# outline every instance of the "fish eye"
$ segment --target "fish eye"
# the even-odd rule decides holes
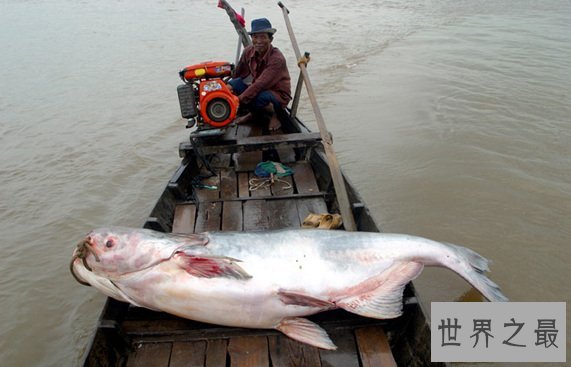
[[[114,239],[108,239],[105,244],[106,247],[109,248],[113,247],[115,243],[113,240]]]

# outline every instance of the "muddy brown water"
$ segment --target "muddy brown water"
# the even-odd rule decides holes
[[[301,50],[311,52],[310,74],[342,166],[385,231],[408,233],[468,246],[493,260],[491,276],[514,301],[569,301],[571,210],[571,25],[571,4],[566,1],[537,2],[527,1],[452,1],[413,3],[405,1],[363,1],[350,6],[344,1],[286,2]],[[25,1],[4,1],[0,6],[0,163],[1,297],[0,366],[56,366],[78,364],[105,298],[94,290],[77,284],[67,270],[75,242],[92,227],[110,225],[140,226],[178,163],[177,144],[187,137],[176,100],[177,72],[183,66],[208,59],[234,59],[237,39],[225,13],[212,1]],[[428,268],[417,281],[424,303],[455,300],[470,290],[464,281],[447,271]],[[293,53],[279,8],[273,2],[233,2],[235,8],[245,6],[247,19],[267,16],[278,30],[274,43],[287,55],[292,77],[297,78]],[[301,116],[316,130],[309,102],[302,103]]]

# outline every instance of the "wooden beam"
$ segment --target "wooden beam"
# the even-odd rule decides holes
[[[175,209],[172,232],[177,233],[190,234],[194,232],[194,228],[196,216],[196,206],[192,204],[183,204],[181,205],[177,205]]]
[[[228,341],[224,339],[216,339],[214,340],[208,340],[207,346],[206,355],[205,367],[213,367],[226,366],[227,352],[227,347]]]
[[[197,341],[195,342],[177,342],[173,343],[170,360],[169,367],[204,367],[206,355],[206,341]]]
[[[229,144],[219,145],[201,146],[200,149],[201,154],[205,155],[221,153],[228,153],[249,152],[282,148],[286,147],[293,148],[308,147],[318,145],[320,141],[320,137],[318,133],[295,133],[291,134],[267,135],[237,138],[235,142],[229,141]],[[179,151],[191,151],[193,148],[190,142],[182,142],[179,146]]]
[[[311,366],[321,366],[319,351],[317,348],[295,341],[283,335],[277,335],[273,336],[268,336],[270,354],[273,367]]]
[[[262,336],[251,336],[249,337],[239,337],[231,338],[228,345],[228,353],[230,356],[231,365],[234,367],[248,367],[269,366],[268,347],[267,338]]]
[[[386,335],[381,327],[366,327],[355,330],[355,334],[363,367],[371,367],[375,366],[386,367],[398,367],[390,348]]]
[[[140,347],[135,349],[130,355],[127,362],[127,367],[145,366],[154,367],[168,367],[172,345],[171,343],[143,343]]]
[[[336,330],[327,332],[337,347],[336,351],[328,350],[319,350],[322,362],[322,366],[333,367],[359,367],[359,363],[358,354],[353,333],[342,332],[344,331],[338,329]]]
[[[221,222],[222,202],[218,202],[202,203],[199,205],[198,212],[196,220],[195,231],[197,233],[208,231],[219,231]]]

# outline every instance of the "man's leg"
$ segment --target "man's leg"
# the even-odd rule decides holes
[[[256,98],[255,103],[255,107],[264,111],[269,117],[269,121],[268,128],[270,132],[276,131],[281,127],[281,123],[279,120],[276,112],[280,105],[276,98],[271,92],[267,91],[262,91]]]
[[[264,108],[265,112],[269,115],[270,120],[268,126],[269,132],[276,131],[281,128],[281,123],[278,118],[275,109],[274,103],[270,102]]]
[[[248,87],[246,83],[244,82],[242,78],[236,78],[230,79],[227,83],[231,90],[235,95],[239,95],[245,91]],[[253,115],[249,110],[247,113],[241,116],[236,117],[233,121],[237,124],[241,124],[246,123],[252,121]]]

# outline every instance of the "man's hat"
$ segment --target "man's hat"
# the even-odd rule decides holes
[[[257,33],[268,33],[273,35],[276,31],[276,29],[272,28],[272,26],[269,20],[265,18],[259,18],[261,19],[256,19],[252,20],[251,25],[251,31],[248,33],[251,35]]]

